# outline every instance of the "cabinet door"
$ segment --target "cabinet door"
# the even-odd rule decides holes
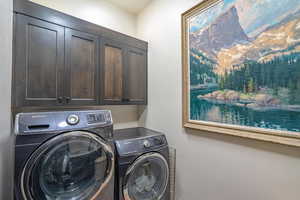
[[[17,107],[24,106],[45,106],[62,105],[62,76],[64,68],[64,28],[56,25],[22,15],[17,15],[15,27],[15,48],[14,87],[15,91],[14,98],[14,102]]]
[[[68,105],[92,105],[97,103],[97,91],[99,91],[98,86],[98,80],[97,76],[98,72],[98,37],[93,35],[69,29],[66,29],[66,69],[65,78],[66,82],[65,93],[65,103]]]
[[[124,49],[122,45],[116,42],[109,40],[104,40],[102,43],[102,72],[101,70],[102,78],[102,93],[101,97],[102,101],[102,104],[121,104],[123,100],[124,86],[124,81],[123,77],[125,60],[124,62],[125,53]]]
[[[125,77],[125,83],[126,87],[125,91],[126,91],[124,96],[126,101],[130,102],[130,104],[147,104],[147,55],[146,51],[143,51],[139,49],[133,48],[128,48],[127,51],[127,57],[126,55],[127,61]]]

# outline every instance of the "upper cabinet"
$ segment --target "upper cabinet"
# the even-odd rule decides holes
[[[102,49],[101,53],[102,61],[102,69],[101,73],[102,85],[102,91],[101,100],[103,104],[121,104],[123,100],[124,90],[124,75],[125,67],[124,69],[125,63],[125,52],[124,48],[120,43],[114,42],[110,40],[104,40],[102,43]]]
[[[133,104],[146,104],[147,102],[147,53],[144,51],[140,50],[136,48],[128,48],[126,52],[127,63],[125,73],[125,81],[126,91],[124,97],[125,95],[125,100],[130,102]]]
[[[66,66],[65,73],[65,99],[67,104],[74,105],[93,105],[97,104],[97,97],[99,89],[100,89],[98,79],[98,71],[99,67],[98,60],[98,37],[93,35],[82,32],[76,31],[69,29],[65,29],[66,46],[65,57]]]
[[[106,105],[112,105],[116,104],[120,105],[129,104],[135,104],[135,105],[147,103],[147,56],[146,51],[143,51],[136,48],[125,46],[115,41],[106,39],[102,43],[101,54],[102,66],[102,71],[100,72],[102,75],[102,89],[101,102]]]
[[[14,98],[16,106],[36,106],[59,105],[63,104],[64,62],[64,28],[56,25],[25,16],[17,18],[16,23],[17,21],[15,32],[16,43],[15,50],[15,63],[14,74],[15,94]]]
[[[29,107],[82,106],[107,105],[135,105],[147,103],[147,43],[143,41],[104,28],[27,1],[17,1],[14,10],[14,48],[13,99],[13,106],[17,108]]]

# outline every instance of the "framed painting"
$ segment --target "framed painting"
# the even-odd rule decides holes
[[[278,1],[262,0],[206,0],[182,14],[182,44],[183,66],[183,127],[250,138],[295,146],[300,146],[300,0],[282,0]]]

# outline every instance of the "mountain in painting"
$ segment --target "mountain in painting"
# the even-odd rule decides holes
[[[230,48],[237,44],[241,44],[249,42],[249,38],[244,31],[239,22],[239,18],[236,7],[233,6],[226,12],[221,15],[212,23],[208,27],[197,32],[190,33],[190,40],[191,48],[195,49],[204,53],[209,57],[215,59],[219,51],[224,48]]]
[[[247,60],[252,60],[260,62],[267,62],[275,58],[283,55],[287,55],[291,53],[300,51],[300,10],[298,13],[294,13],[288,16],[279,23],[266,29],[266,30],[257,36],[250,42],[246,44],[238,44],[233,46],[229,48],[224,48],[219,51],[216,56],[218,63],[216,70],[216,73],[223,74],[228,71],[241,64]]]
[[[263,0],[235,0],[233,3],[237,10],[239,17],[240,23],[248,37],[253,38],[257,36],[273,25],[276,25],[289,16],[294,16],[300,8],[299,0],[281,0],[277,1]]]

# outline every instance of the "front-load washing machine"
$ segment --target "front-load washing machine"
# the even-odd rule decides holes
[[[118,130],[114,132],[114,134],[117,156],[116,163],[116,188],[115,200],[169,200],[169,152],[167,140],[164,134],[156,132],[143,128],[133,128],[129,129]]]
[[[15,147],[15,186],[14,190],[15,200],[114,200],[114,177],[115,159],[113,137],[113,125],[110,111],[92,110],[90,111],[75,111],[53,112],[23,113],[16,115],[15,124],[15,132],[16,136]]]

